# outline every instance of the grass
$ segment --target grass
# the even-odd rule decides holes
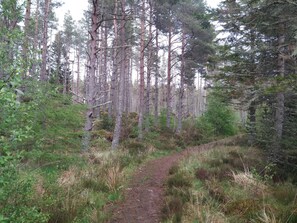
[[[123,118],[122,141],[119,149],[115,152],[110,150],[114,124],[107,114],[103,113],[100,120],[95,120],[92,134],[90,151],[81,153],[81,142],[83,131],[85,106],[71,104],[71,98],[62,96],[55,90],[41,92],[33,97],[26,116],[20,115],[23,125],[31,129],[22,140],[14,145],[12,152],[2,159],[0,165],[4,162],[4,168],[0,167],[0,222],[50,222],[60,223],[77,222],[106,222],[110,215],[105,207],[122,199],[122,193],[135,169],[144,162],[172,154],[182,150],[188,145],[200,144],[209,138],[203,138],[202,130],[196,128],[192,121],[185,125],[185,129],[179,136],[165,126],[166,122],[161,121],[158,127],[151,126],[150,131],[145,134],[143,141],[137,139],[137,126],[138,118],[136,113],[126,114]],[[193,188],[204,188],[203,184],[214,176],[222,174],[216,167],[215,162],[212,170],[198,171],[199,163],[189,162],[184,167],[176,166],[170,170],[171,175],[167,183],[168,191],[166,201],[167,207],[163,209],[165,218],[177,222],[181,221],[189,204],[198,200]],[[212,188],[214,196],[211,200],[215,199],[219,187]],[[195,172],[202,179],[204,174],[204,182],[196,181]],[[234,163],[226,162],[226,170]],[[7,148],[10,142],[6,139]],[[165,120],[165,112],[161,118]],[[18,158],[11,158],[17,154]],[[284,198],[282,202],[289,202]]]
[[[212,222],[227,223],[259,222],[266,223],[283,222],[290,223],[297,222],[297,202],[296,198],[297,194],[297,187],[289,182],[277,183],[273,183],[273,166],[266,162],[264,155],[260,150],[253,148],[247,148],[236,146],[225,146],[216,148],[210,151],[189,155],[182,160],[178,166],[174,166],[170,171],[170,176],[167,181],[166,187],[167,201],[163,211],[163,222]]]

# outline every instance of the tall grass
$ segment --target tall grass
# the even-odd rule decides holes
[[[165,222],[220,222],[224,223],[231,222],[237,223],[246,222],[296,222],[296,203],[297,187],[287,182],[280,184],[273,183],[273,177],[267,175],[275,173],[272,171],[267,171],[269,164],[265,162],[265,158],[264,153],[257,149],[252,148],[248,149],[235,146],[229,146],[213,149],[215,150],[190,155],[184,158],[179,165],[172,170],[173,176],[177,178],[174,182],[180,182],[186,175],[188,180],[186,184],[189,187],[180,187],[180,183],[173,187],[171,185],[171,178],[168,179],[166,193],[170,202],[170,197],[173,193],[175,198],[183,205],[178,210],[173,208],[171,212],[169,211],[165,212],[166,216]],[[172,207],[169,202],[166,207]],[[173,202],[179,207],[176,200]],[[174,215],[178,214],[178,218]]]

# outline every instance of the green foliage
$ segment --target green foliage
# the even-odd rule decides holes
[[[71,99],[60,95],[56,86],[40,86],[39,83],[23,81],[21,86],[20,81],[17,76],[11,80],[10,85],[1,82],[0,100],[2,105],[0,111],[1,115],[0,130],[1,149],[0,150],[0,204],[1,210],[0,215],[9,222],[48,222],[49,218],[48,212],[40,210],[41,206],[39,202],[36,202],[36,194],[37,174],[30,168],[40,169],[46,173],[58,173],[59,171],[68,169],[72,165],[82,165],[81,158],[74,155],[70,156],[68,152],[75,153],[80,151],[80,138],[83,121],[83,107],[72,104]],[[20,88],[25,89],[25,91],[16,90]],[[21,169],[25,164],[26,170]]]
[[[159,116],[159,124],[161,129],[164,130],[168,130],[167,125],[167,111],[166,109],[162,109]],[[175,124],[175,121],[173,116],[171,115],[170,119],[170,123],[171,129],[173,129]]]
[[[296,164],[297,156],[295,148],[297,148],[297,142],[295,139],[297,126],[296,105],[297,100],[296,97],[290,94],[286,94],[284,120],[283,124],[283,128],[282,140],[280,140],[281,150],[281,156],[277,162],[278,166],[277,173],[275,173],[281,177],[279,178],[286,178],[290,177],[293,182],[297,182],[297,178],[296,173],[297,168]],[[259,106],[257,112],[256,135],[257,143],[270,155],[272,154],[271,147],[273,143],[275,132],[274,124],[275,112],[273,108],[276,104],[274,97],[268,96],[266,102]]]
[[[108,113],[104,112],[100,112],[100,117],[95,120],[94,121],[94,125],[93,129],[94,131],[101,130],[112,131],[114,127],[113,117],[109,117]]]
[[[22,7],[19,1],[15,0],[4,0],[0,2],[0,10],[1,14],[0,21],[0,76],[1,82],[3,81],[7,83],[12,80],[13,81],[16,76],[21,74],[20,70],[22,69],[22,62],[20,56],[18,52],[18,47],[23,37],[23,33],[20,28],[17,24],[22,20]],[[2,83],[0,83],[0,90],[1,88]]]
[[[198,123],[198,127],[200,127],[206,131],[206,136],[211,135],[211,134],[217,136],[229,136],[233,135],[237,133],[236,122],[236,117],[234,113],[230,107],[226,105],[226,104],[222,98],[216,95],[212,94],[213,95],[209,95],[208,100],[207,110],[203,115],[203,116],[199,118]]]
[[[39,211],[39,207],[36,206],[36,202],[34,202],[34,185],[36,180],[33,174],[27,174],[23,172],[16,170],[17,167],[16,162],[13,166],[12,162],[9,167],[7,167],[1,175],[1,179],[4,183],[1,185],[0,198],[1,215],[6,217],[7,222],[48,222],[48,215]]]
[[[202,123],[200,122],[195,122],[197,121],[193,118],[189,118],[183,121],[183,129],[181,133],[179,135],[179,140],[186,145],[192,146],[197,145],[198,145],[209,139],[209,136],[212,134],[208,134],[206,129],[204,126],[200,125]],[[202,124],[208,124],[206,122]]]

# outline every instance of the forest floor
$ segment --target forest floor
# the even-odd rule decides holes
[[[234,142],[239,136],[229,138],[194,147],[191,147],[180,152],[153,160],[148,161],[135,172],[132,177],[128,187],[125,189],[123,201],[112,207],[111,206],[112,216],[110,223],[148,223],[161,222],[162,216],[162,208],[164,207],[165,189],[165,183],[168,176],[170,168],[174,166],[183,157],[192,153],[198,153],[202,151],[213,149],[214,147],[228,144]]]

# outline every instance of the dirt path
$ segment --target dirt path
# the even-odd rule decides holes
[[[238,138],[233,137],[227,139],[221,140],[195,147],[187,149],[180,153],[178,153],[150,161],[146,163],[137,170],[133,176],[130,183],[130,187],[128,187],[124,193],[125,200],[117,207],[113,211],[113,218],[109,223],[156,223],[161,222],[161,211],[164,203],[164,185],[170,168],[180,159],[186,155],[188,155],[193,152],[195,153],[214,148],[215,146],[224,145],[233,141]]]

